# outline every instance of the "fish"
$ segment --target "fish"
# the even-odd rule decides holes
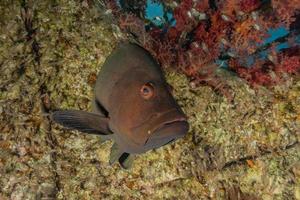
[[[109,163],[111,165],[117,162],[125,169],[130,168],[135,156],[157,148],[161,147],[185,136],[189,129],[189,125],[187,117],[178,104],[172,95],[172,91],[171,87],[166,81],[160,66],[150,54],[142,47],[136,44],[128,42],[124,42],[119,44],[107,58],[101,68],[96,80],[91,112],[79,110],[57,110],[52,112],[51,119],[55,122],[67,128],[77,130],[84,133],[98,135],[103,141],[112,140],[113,144],[111,148]]]

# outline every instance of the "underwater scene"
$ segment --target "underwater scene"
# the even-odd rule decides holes
[[[163,199],[244,200],[300,200],[300,0],[114,0],[0,0],[0,200],[63,199]]]

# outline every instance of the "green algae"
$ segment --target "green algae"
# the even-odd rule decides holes
[[[104,19],[108,17],[87,1],[51,1],[25,2],[33,10],[32,23],[37,30],[34,39],[39,43],[40,62],[36,62],[36,56],[32,49],[32,40],[26,40],[27,33],[19,11],[23,9],[19,2],[1,1],[0,6],[1,20],[0,41],[0,68],[1,72],[0,113],[0,199],[183,199],[233,199],[232,193],[239,193],[246,198],[279,199],[300,199],[299,147],[298,142],[300,138],[300,82],[299,77],[290,78],[284,83],[271,89],[261,88],[253,90],[247,84],[230,73],[220,70],[219,74],[230,86],[234,94],[234,103],[229,103],[225,97],[216,94],[210,87],[202,86],[192,90],[185,76],[169,70],[165,70],[167,81],[174,87],[174,96],[189,118],[190,130],[187,136],[174,143],[138,156],[130,170],[123,170],[117,165],[109,166],[108,161],[111,142],[103,142],[95,136],[86,135],[73,131],[68,131],[48,120],[45,109],[70,108],[75,109],[90,110],[95,77],[104,61],[116,44],[120,34],[115,27]]]

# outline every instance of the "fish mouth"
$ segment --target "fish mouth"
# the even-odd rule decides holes
[[[152,131],[153,132],[153,136],[155,137],[159,136],[159,132],[160,133],[165,129],[168,127],[173,127],[178,125],[183,124],[187,122],[187,119],[185,117],[181,117],[177,119],[173,119],[169,121],[165,122],[161,124]]]
[[[152,149],[157,148],[173,141],[184,136],[188,131],[189,127],[186,116],[180,109],[176,108],[171,109],[163,112],[153,114],[146,122],[142,124],[131,129],[135,136],[131,138],[131,141],[140,147],[145,151]]]
[[[166,121],[155,128],[150,136],[145,142],[145,146],[152,146],[153,148],[157,148],[161,146],[163,146],[172,142],[182,137],[188,132],[189,126],[186,117],[183,116],[178,118],[170,120],[171,121]]]

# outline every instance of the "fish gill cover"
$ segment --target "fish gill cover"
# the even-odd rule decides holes
[[[190,0],[174,1],[155,1],[151,0],[137,1],[122,0],[118,1],[107,0],[106,4],[113,13],[121,30],[134,36],[137,42],[149,51],[163,67],[170,67],[180,71],[190,78],[191,87],[195,87],[200,84],[207,84],[215,88],[230,99],[232,98],[225,81],[214,73],[218,67],[226,68],[247,81],[251,86],[256,87],[260,85],[267,86],[272,86],[283,81],[286,74],[293,75],[298,75],[300,70],[300,26],[300,4],[299,0],[286,1],[282,0],[271,1],[267,0],[245,0],[241,1],[233,0],[216,1],[210,0],[194,1]]]

